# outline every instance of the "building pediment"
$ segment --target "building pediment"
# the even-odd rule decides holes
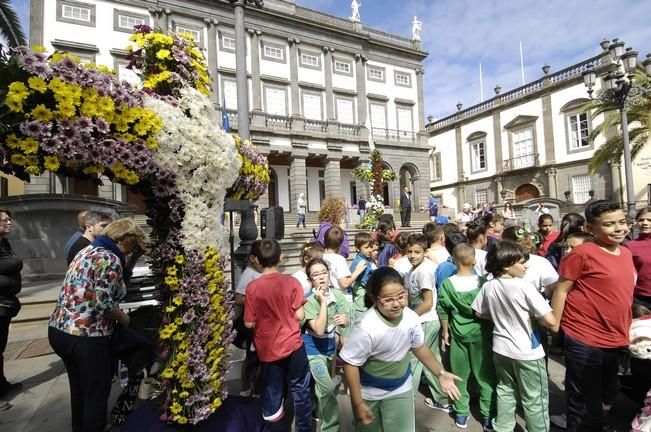
[[[523,126],[531,125],[533,123],[537,120],[538,116],[522,115],[518,115],[504,126],[504,129],[512,129],[517,128]]]

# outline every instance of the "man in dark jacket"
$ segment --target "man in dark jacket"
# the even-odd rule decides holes
[[[20,302],[16,296],[21,290],[21,272],[23,264],[21,259],[16,256],[9,242],[5,237],[11,232],[13,223],[10,211],[0,207],[0,411],[8,409],[10,405],[2,400],[3,397],[21,388],[21,383],[9,383],[4,374],[4,361],[3,354],[7,344],[9,327],[11,320],[18,312],[20,308]]]
[[[411,211],[412,204],[411,199],[411,192],[408,187],[405,186],[402,193],[400,197],[401,217],[401,227],[410,227]]]

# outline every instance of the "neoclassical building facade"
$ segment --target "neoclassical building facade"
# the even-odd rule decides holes
[[[593,117],[592,112],[586,112],[581,108],[589,101],[582,75],[585,70],[593,67],[599,71],[611,66],[612,60],[606,51],[596,56],[551,74],[548,66],[543,68],[543,77],[504,94],[496,87],[494,97],[479,104],[466,108],[459,106],[458,112],[436,121],[430,121],[426,126],[432,151],[430,161],[432,175],[431,190],[443,205],[458,211],[464,203],[481,204],[487,201],[500,204],[507,200],[515,203],[524,209],[530,201],[534,203],[546,199],[555,206],[566,204],[579,207],[589,199],[609,199],[624,204],[625,177],[622,164],[618,163],[602,166],[593,176],[588,173],[588,164],[594,153],[605,141],[605,136],[600,136],[593,142],[587,140],[592,128],[603,120],[603,116]],[[635,182],[637,207],[647,204],[651,193],[651,158],[640,157],[634,163],[633,171]],[[604,85],[598,79],[597,92]]]
[[[395,205],[401,186],[408,185],[414,192],[414,206],[423,205],[429,192],[430,177],[423,100],[423,61],[428,54],[421,49],[419,41],[369,28],[360,23],[297,6],[293,0],[266,0],[263,8],[246,8],[246,54],[252,141],[268,156],[272,170],[272,185],[259,204],[263,207],[277,205],[294,212],[297,195],[305,192],[309,211],[317,211],[323,198],[332,195],[342,195],[351,203],[369,192],[351,176],[352,169],[369,163],[370,141],[383,153],[385,163],[400,176],[385,186],[384,195],[388,205]],[[127,68],[126,47],[134,25],[141,24],[192,34],[205,51],[213,81],[213,102],[220,118],[225,109],[232,130],[237,131],[237,96],[235,74],[235,44],[233,8],[228,1],[182,0],[32,0],[30,4],[30,43],[45,46],[50,52],[56,49],[70,51],[85,61],[112,66],[121,79],[137,83],[138,76]],[[23,193],[79,193],[140,205],[139,198],[121,186],[106,181],[100,186],[54,175],[43,175],[24,185]],[[14,194],[22,189],[13,185]]]

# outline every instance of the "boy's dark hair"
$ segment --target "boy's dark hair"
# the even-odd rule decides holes
[[[546,214],[541,214],[538,219],[538,226],[541,226],[545,220],[549,219],[553,224],[553,216],[550,214],[544,213]]]
[[[585,242],[589,242],[594,241],[594,237],[591,233],[582,231],[577,231],[579,232],[575,232],[568,234],[565,240],[573,239],[580,239],[584,241]]]
[[[519,244],[512,241],[505,240],[497,243],[489,249],[486,258],[485,271],[491,274],[495,277],[500,277],[503,273],[503,268],[511,266],[522,259],[529,260],[529,254],[524,247]]]
[[[358,249],[367,244],[370,244],[373,240],[371,235],[367,232],[360,232],[356,234],[354,242],[356,249]]]
[[[445,231],[443,227],[442,226],[438,226],[433,230],[429,231],[425,234],[427,238],[428,246],[430,246],[434,243],[440,240],[441,237],[445,238]]]
[[[427,248],[427,239],[424,234],[420,233],[410,233],[407,239],[407,248],[412,247],[410,246],[420,245],[425,251]]]
[[[365,305],[368,309],[374,305],[374,299],[378,297],[383,287],[390,283],[397,283],[404,286],[403,279],[399,272],[390,267],[381,267],[372,272],[365,287],[366,292],[364,300]]]
[[[5,208],[0,207],[0,213],[5,213],[10,218],[12,218],[12,214],[11,211]]]
[[[425,224],[422,229],[422,232],[428,239],[429,242],[429,233],[435,230],[439,225],[438,225],[434,222],[429,222]]]
[[[560,229],[560,233],[556,239],[555,244],[560,246],[564,243],[569,234],[580,231],[582,231],[585,225],[585,218],[581,215],[577,213],[566,213],[561,220]]]
[[[400,253],[404,255],[406,251],[407,247],[407,243],[409,235],[409,233],[403,232],[401,232],[396,239],[396,243],[395,241],[396,246]]]
[[[344,236],[344,232],[342,228],[338,226],[334,225],[328,229],[325,234],[324,239],[324,248],[329,249],[338,250],[343,242]]]
[[[474,243],[478,239],[480,235],[486,235],[486,227],[479,223],[473,221],[467,225],[466,237],[469,243]]]
[[[596,223],[602,214],[616,211],[621,210],[620,206],[612,201],[606,200],[597,200],[592,202],[586,207],[585,212],[585,216],[587,223],[592,224]]]
[[[263,239],[253,243],[251,254],[256,257],[260,265],[264,268],[270,268],[276,266],[280,261],[280,257],[282,253],[281,247],[278,241],[274,239]],[[260,244],[256,247],[257,242]]]
[[[445,246],[448,252],[452,255],[452,252],[455,246],[462,243],[467,243],[467,239],[465,235],[459,231],[447,231],[445,239]]]

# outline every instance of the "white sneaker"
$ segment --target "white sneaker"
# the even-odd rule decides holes
[[[567,421],[566,414],[561,414],[557,415],[551,415],[550,418],[550,422],[555,426],[562,429],[566,429],[567,427]]]

